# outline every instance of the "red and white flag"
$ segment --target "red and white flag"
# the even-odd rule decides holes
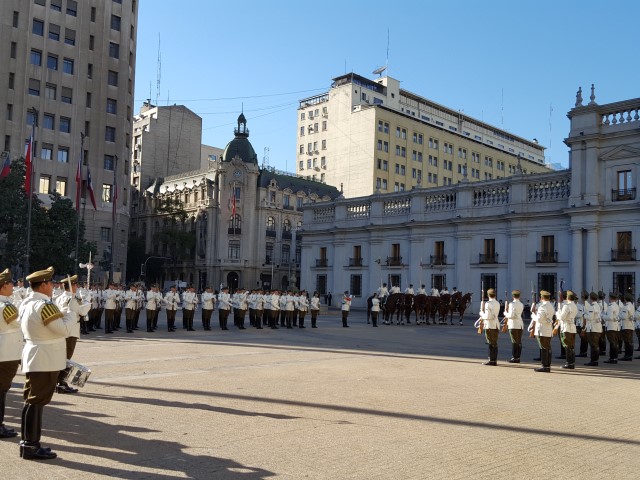
[[[5,159],[2,166],[2,170],[0,172],[0,178],[4,178],[4,177],[8,176],[11,170],[11,165],[10,156],[8,152],[7,153]]]
[[[97,207],[93,188],[91,176],[90,171],[88,166],[87,168],[87,189],[89,193],[92,204],[94,208],[94,210],[97,210]]]
[[[25,158],[25,165],[26,169],[25,178],[25,192],[28,198],[32,193],[32,189],[31,178],[33,169],[32,160],[32,151],[33,137],[31,136],[28,143],[27,150]]]
[[[80,208],[81,193],[82,187],[81,163],[79,159],[78,163],[75,180],[76,180],[76,211],[79,212]]]

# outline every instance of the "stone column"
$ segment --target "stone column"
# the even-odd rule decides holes
[[[582,229],[580,228],[575,228],[571,230],[572,238],[572,246],[569,259],[570,271],[570,283],[569,288],[573,290],[579,296],[583,290],[587,290],[591,287],[584,284],[583,254]]]
[[[600,287],[600,283],[598,273],[599,270],[598,265],[598,229],[595,227],[587,231],[586,251],[584,268],[585,274],[585,281],[586,283],[585,288],[598,291]]]

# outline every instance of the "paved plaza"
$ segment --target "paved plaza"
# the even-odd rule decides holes
[[[318,329],[303,329],[204,331],[167,333],[163,311],[158,332],[108,335],[97,332],[81,338],[74,359],[92,369],[91,379],[78,395],[56,395],[44,414],[43,444],[53,448],[60,457],[48,462],[23,461],[18,457],[18,439],[0,440],[0,471],[3,479],[89,479],[110,477],[132,479],[410,479],[636,479],[640,473],[640,431],[637,413],[640,403],[640,360],[595,368],[579,366],[574,372],[560,369],[563,361],[554,359],[551,374],[534,373],[532,360],[537,348],[532,339],[525,339],[522,365],[506,364],[510,351],[508,334],[500,334],[499,366],[485,367],[486,347],[472,326],[475,316],[469,315],[464,326],[367,326],[364,312],[351,312],[350,328],[342,328],[337,309],[322,314]],[[19,374],[8,397],[7,425],[19,429],[23,376]],[[554,356],[559,353],[558,338],[553,339]]]

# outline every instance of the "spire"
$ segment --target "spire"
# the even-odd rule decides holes
[[[241,113],[238,118],[237,124],[237,128],[233,130],[236,137],[240,136],[244,137],[248,137],[249,135],[249,131],[246,126],[247,122],[245,117],[243,113]]]
[[[595,88],[593,83],[591,86],[591,92],[589,105],[597,105],[597,103],[595,101]]]

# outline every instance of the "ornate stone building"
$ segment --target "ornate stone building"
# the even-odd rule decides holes
[[[564,288],[638,293],[637,276],[640,268],[636,247],[640,233],[640,212],[636,186],[640,175],[640,98],[598,106],[592,91],[590,104],[584,106],[579,94],[575,107],[568,114],[572,125],[565,143],[570,147],[570,168],[564,171],[532,174],[517,173],[509,178],[426,189],[418,188],[408,192],[343,199],[307,207],[304,212],[304,237],[302,259],[303,284],[310,288],[335,292],[349,290],[355,295],[354,306],[364,306],[367,297],[383,282],[400,285],[403,290],[409,283],[476,293],[477,300],[482,286],[496,288],[501,299],[513,288],[522,289],[524,298],[531,298],[531,291],[548,290],[555,294],[562,281]]]
[[[144,239],[146,253],[151,256],[164,257],[160,274],[155,277],[147,275],[147,282],[161,282],[164,286],[179,281],[191,284],[201,289],[208,284],[216,289],[222,284],[237,287],[291,288],[300,286],[302,208],[305,204],[335,200],[341,193],[333,187],[259,166],[256,153],[248,139],[249,135],[245,117],[241,114],[234,132],[235,138],[228,144],[219,160],[211,162],[208,168],[165,177],[159,177],[135,199],[136,212],[133,216],[131,235]],[[183,221],[174,221],[175,216],[165,210],[168,200],[181,207],[186,215]],[[170,231],[182,233],[171,238]],[[186,251],[186,255],[178,256],[177,251]],[[177,245],[174,239],[180,239],[183,245]]]

